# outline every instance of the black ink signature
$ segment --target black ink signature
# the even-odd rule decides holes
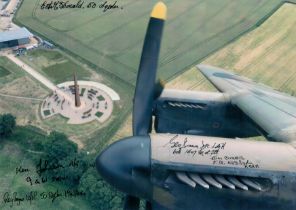
[[[225,165],[240,166],[246,168],[260,168],[259,164],[254,163],[251,161],[247,159],[243,156],[224,156],[223,158],[218,156],[214,156],[211,158],[213,165]]]
[[[39,176],[43,174],[41,173],[47,172],[45,171],[50,171],[63,168],[65,167],[57,161],[51,163],[50,164],[48,160],[46,160],[40,159],[38,164],[36,166],[36,171]]]
[[[168,147],[173,149],[172,153],[176,155],[183,153],[181,152],[185,150],[185,154],[191,155],[194,156],[197,154],[202,156],[207,155],[216,155],[218,154],[220,150],[224,150],[226,145],[226,142],[220,143],[215,142],[213,143],[205,143],[203,140],[194,144],[192,144],[188,143],[188,138],[186,137],[179,139],[179,135],[175,135],[170,139],[168,143],[162,146],[164,147]]]
[[[58,189],[54,191],[45,192],[41,192],[40,195],[40,199],[45,200],[43,199],[47,199],[51,200],[52,204],[55,200],[56,199],[63,196],[63,195]]]
[[[16,174],[30,172],[30,170],[26,168],[21,167],[23,166],[20,166],[16,167]]]
[[[13,207],[15,203],[18,207],[21,203],[21,202],[25,201],[25,197],[23,197],[19,196],[17,192],[9,193],[10,192],[5,192],[3,196],[3,200],[5,204],[10,203],[10,207]]]
[[[20,165],[15,168],[16,175],[25,175],[24,180],[33,190],[35,186],[44,184],[48,182],[55,183],[67,183],[68,180],[72,183],[78,183],[81,177],[81,176],[76,174],[70,175],[65,175],[64,170],[70,169],[75,171],[75,169],[80,170],[80,167],[95,168],[95,161],[87,162],[78,159],[75,157],[65,162],[59,162],[58,160],[54,160],[50,161],[45,159],[40,159],[37,163],[34,168],[29,168],[23,165]],[[8,205],[12,208],[14,206],[21,206],[23,202],[27,202],[31,204],[35,201],[40,200],[50,200],[52,203],[59,198],[74,198],[83,196],[87,196],[85,192],[77,189],[68,189],[64,190],[56,189],[52,191],[40,191],[4,192],[2,199],[4,204]],[[50,173],[45,173],[49,171]],[[38,175],[35,174],[36,171]]]
[[[259,164],[256,164],[252,162],[249,160],[247,160],[244,164],[245,168],[259,168]]]
[[[5,192],[3,196],[3,200],[4,204],[9,204],[12,208],[14,205],[21,206],[23,202],[29,202],[31,206],[33,201],[42,200],[49,200],[53,203],[56,199],[61,198],[73,198],[86,196],[86,192],[82,190],[74,189],[70,189],[62,190],[56,189],[52,191],[39,191],[41,192],[36,191],[32,191],[26,192],[22,195],[19,194],[21,193],[15,192]]]
[[[37,178],[29,176],[25,179],[27,183],[29,183],[30,186],[39,185],[41,185],[48,182],[63,182],[65,183],[66,181],[77,182],[80,180],[81,176],[77,175],[70,176],[64,175],[47,175],[49,176],[45,176],[37,177]]]
[[[54,191],[43,192],[39,193],[39,195],[40,199],[44,200],[47,199],[51,200],[52,204],[57,198],[61,197],[66,198],[75,197],[79,197],[86,196],[86,194],[83,190],[73,189],[59,190],[57,189]]]
[[[35,185],[40,184],[46,183],[48,181],[47,177],[35,178],[33,178],[29,176],[25,178],[27,179],[26,180],[30,185],[31,186]]]
[[[66,1],[45,1],[41,4],[40,9],[43,10],[54,10],[73,9],[95,9],[97,8],[105,12],[109,10],[119,9],[123,9],[122,5],[121,7],[119,6],[117,1],[111,2],[107,1],[101,2],[97,2],[93,1],[86,3],[85,1],[79,0],[75,3],[73,3],[68,0]]]
[[[68,1],[45,1],[41,4],[40,9],[43,10],[45,9],[50,10],[56,10],[67,9],[72,8],[70,9],[80,8],[78,9],[84,8],[84,1],[79,0],[79,1],[75,3],[71,3]]]

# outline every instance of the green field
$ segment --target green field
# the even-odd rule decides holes
[[[53,130],[65,133],[68,136],[76,143],[79,145],[79,148],[83,148],[87,149],[88,147],[87,140],[91,137],[95,135],[96,131],[100,130],[101,129],[105,126],[109,124],[110,121],[107,121],[104,125],[99,123],[95,121],[88,123],[79,125],[75,125],[67,124],[68,119],[61,116],[61,115],[57,115],[42,121],[42,128],[48,130]]]
[[[46,38],[92,65],[96,66],[99,73],[105,73],[117,80],[134,84],[136,77],[144,36],[150,11],[157,0],[149,1],[123,0],[118,3],[123,9],[104,12],[97,9],[88,9],[87,12],[78,9],[64,10],[40,10],[41,0],[27,0],[22,2],[22,5],[15,18],[16,22],[22,24]],[[169,79],[176,76],[198,62],[206,56],[225,45],[243,33],[251,29],[257,24],[259,24],[281,4],[282,0],[220,0],[189,0],[183,1],[171,0],[165,2],[168,7],[168,20],[166,24],[160,57],[159,74],[162,79]]]
[[[10,74],[10,71],[5,68],[1,66],[0,67],[0,77],[4,77]]]
[[[83,78],[84,74],[82,71],[77,69],[77,65],[76,65],[72,62],[68,61],[66,62],[65,62],[57,64],[47,67],[46,66],[43,70],[48,76],[52,78],[56,78],[57,83],[58,82],[61,82],[69,80],[73,80],[74,71],[76,73],[78,78]]]
[[[0,55],[0,88],[6,84],[24,75],[24,74],[20,68],[15,64],[13,63],[5,57],[1,57]]]
[[[78,64],[73,60],[66,56],[60,51],[56,50],[36,49],[37,50],[28,51],[26,55],[20,57],[23,61],[34,67],[37,71],[38,70],[55,83],[57,84],[63,82],[73,80],[74,71],[76,74],[79,80],[89,79],[91,73],[82,66]]]
[[[296,20],[296,5],[294,4],[286,3],[280,8],[265,22],[258,28],[243,36],[234,42],[218,51],[203,61],[203,63],[231,70],[241,75],[245,76],[254,80],[295,96],[296,90],[296,64],[295,60],[296,56],[296,30],[295,26]],[[196,68],[192,68],[192,69],[183,74],[171,81],[167,87],[180,88],[192,90],[213,90],[213,89],[207,80],[200,74]]]

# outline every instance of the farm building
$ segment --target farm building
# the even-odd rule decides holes
[[[0,49],[5,48],[11,47],[15,47],[20,45],[24,45],[30,43],[30,38],[33,37],[33,33],[32,35],[24,26],[23,28],[21,28],[14,30],[2,32],[0,34]]]

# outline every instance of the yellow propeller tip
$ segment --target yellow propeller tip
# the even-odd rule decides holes
[[[158,2],[154,7],[151,13],[151,17],[164,20],[166,19],[167,12],[167,8],[165,4],[162,2]]]

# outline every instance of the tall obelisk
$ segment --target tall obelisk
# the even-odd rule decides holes
[[[77,80],[76,73],[74,73],[74,84],[75,98],[75,105],[76,107],[80,107],[81,105],[80,97],[79,92],[79,86]]]

